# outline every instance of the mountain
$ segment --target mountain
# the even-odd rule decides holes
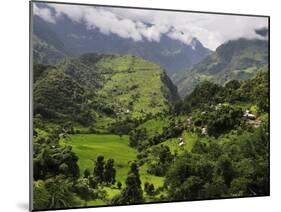
[[[55,48],[55,47],[40,39],[35,35],[33,35],[33,60],[35,64],[57,64],[61,62],[66,56],[66,54]]]
[[[126,54],[143,57],[145,59],[158,64],[167,71],[168,75],[172,76],[174,74],[183,69],[199,62],[212,52],[203,46],[197,38],[193,38],[192,42],[188,45],[180,41],[172,39],[170,37],[163,35],[159,42],[153,41],[149,41],[145,39],[141,41],[134,41],[131,39],[122,38],[114,34],[102,34],[97,28],[89,30],[85,23],[76,23],[72,21],[66,16],[61,17],[54,23],[50,23],[45,21],[35,14],[34,19],[34,34],[37,38],[46,43],[60,52],[67,54],[67,55],[76,57],[86,53],[117,54]],[[46,59],[42,62],[49,63]]]
[[[229,41],[219,46],[216,51],[197,64],[185,70],[178,73],[171,78],[176,86],[177,85],[180,96],[183,97],[192,92],[195,87],[198,83],[206,80],[214,82],[218,84],[223,85],[227,82],[231,80],[245,80],[254,77],[258,71],[262,68],[267,68],[268,64],[268,40],[257,40],[259,39],[250,40],[241,38],[241,39]]]
[[[39,18],[34,18],[33,21],[33,57],[34,63],[39,64],[57,64],[61,62],[67,55],[66,51],[65,51],[63,42],[61,41],[59,37],[55,32],[51,30],[43,19]]]
[[[39,113],[46,119],[58,120],[62,121],[69,120],[75,121],[83,125],[87,125],[92,124],[94,120],[103,120],[107,117],[117,116],[122,113],[122,118],[143,119],[149,116],[166,113],[169,111],[173,103],[179,99],[176,88],[164,71],[159,65],[150,62],[139,57],[127,55],[103,55],[92,54],[85,54],[76,59],[65,59],[61,64],[55,65],[35,65],[34,70],[34,110],[35,114]]]

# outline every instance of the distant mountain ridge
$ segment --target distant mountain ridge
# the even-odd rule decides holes
[[[158,64],[167,71],[168,75],[171,76],[179,71],[199,62],[212,52],[203,46],[198,39],[194,38],[193,39],[190,45],[188,45],[180,41],[172,39],[170,37],[163,35],[159,42],[145,40],[136,42],[131,39],[122,38],[114,34],[109,34],[107,35],[102,33],[97,29],[88,30],[84,24],[79,23],[75,23],[65,16],[59,18],[55,24],[44,21],[43,19],[36,15],[34,17],[34,35],[36,35],[38,39],[66,55],[77,57],[85,53],[118,54],[126,54],[143,57],[145,59]],[[49,61],[46,58],[44,62]]]
[[[241,39],[229,41],[219,46],[216,51],[197,64],[188,69],[183,70],[172,77],[174,84],[177,85],[180,96],[183,97],[191,93],[197,84],[203,81],[207,80],[222,85],[231,80],[244,80],[249,79],[255,76],[257,72],[261,69],[268,69],[268,41],[255,39],[251,40],[241,38]]]

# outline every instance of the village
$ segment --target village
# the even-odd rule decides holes
[[[253,113],[248,109],[246,109],[243,113],[242,117],[241,118],[248,124],[254,128],[258,128],[261,125],[262,121]],[[196,128],[200,136],[208,136],[207,124]],[[183,138],[184,137],[178,137],[177,140],[177,145],[181,148],[183,148],[188,142],[188,140]],[[193,127],[191,118],[187,118],[185,122],[185,128],[191,130],[192,128]],[[221,103],[220,103],[216,105],[217,106],[211,105],[212,108],[215,108],[216,111],[219,111],[224,105]],[[203,116],[207,115],[207,111],[203,111],[199,114],[202,116]]]

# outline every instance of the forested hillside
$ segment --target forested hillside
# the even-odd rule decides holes
[[[146,203],[244,197],[269,196],[269,190],[269,67],[268,36],[267,19],[263,17],[254,17],[214,14],[178,12],[175,19],[171,19],[172,12],[164,11],[142,10],[140,14],[134,9],[75,5],[75,9],[69,4],[34,3],[32,69],[32,101],[33,183],[33,210],[77,208],[88,206],[126,205]],[[217,47],[214,53],[202,45]]]
[[[104,121],[113,122],[116,117],[120,117],[120,121],[126,118],[137,121],[141,121],[159,114],[164,114],[169,112],[173,104],[179,99],[176,88],[164,71],[157,65],[137,57],[116,55],[111,56],[91,54],[87,54],[75,59],[66,58],[60,65],[34,65],[34,112],[42,115],[44,119],[51,120],[58,122],[67,121],[73,121],[86,126],[97,124]]]
[[[191,93],[197,84],[206,80],[214,82],[218,84],[223,85],[227,82],[231,80],[244,80],[249,79],[253,77],[262,69],[266,69],[268,62],[268,41],[264,40],[257,40],[237,39],[239,40],[230,41],[221,45],[217,48],[215,52],[199,63],[188,69],[178,73],[172,78],[174,83],[178,86],[179,94],[183,97],[187,94]]]
[[[179,200],[188,200],[244,196],[260,196],[269,194],[268,146],[268,112],[269,108],[268,95],[268,73],[266,69],[260,71],[254,78],[243,81],[231,80],[223,86],[206,81],[197,85],[194,90],[181,101],[178,97],[176,88],[159,66],[134,56],[86,54],[76,59],[66,59],[59,65],[35,65],[34,70],[34,196],[34,205],[36,209],[107,205],[126,204]]]

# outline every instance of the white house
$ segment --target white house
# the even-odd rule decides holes
[[[219,110],[222,106],[222,104],[220,102],[219,104],[215,106],[215,110]]]
[[[203,135],[207,135],[207,130],[204,126],[201,130],[201,134]]]
[[[179,140],[179,142],[178,146],[179,144],[179,147],[181,147],[185,145],[185,142],[183,138],[181,137],[177,139]]]
[[[256,119],[256,117],[253,113],[252,115],[249,110],[246,110],[243,115],[243,117],[250,119]]]
[[[185,142],[183,141],[179,143],[179,147],[181,147],[185,145]]]

